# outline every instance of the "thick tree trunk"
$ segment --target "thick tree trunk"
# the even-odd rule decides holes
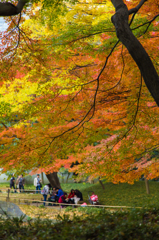
[[[61,188],[60,182],[58,176],[57,177],[57,172],[52,172],[54,173],[46,174],[46,176],[50,183],[52,187],[59,188]]]
[[[144,0],[141,1],[137,8],[132,9],[133,11],[128,11],[127,7],[124,3],[123,0],[111,0],[116,10],[116,14],[112,16],[112,21],[116,29],[116,34],[119,39],[127,49],[139,68],[144,79],[146,85],[151,94],[158,106],[159,106],[159,77],[148,54],[147,53],[144,48],[138,40],[133,34],[129,26],[128,19],[129,13],[132,13],[137,11],[146,1]]]

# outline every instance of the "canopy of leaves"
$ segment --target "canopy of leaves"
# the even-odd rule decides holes
[[[111,1],[85,1],[67,2],[46,0],[32,2],[32,6],[27,4],[23,15],[7,18],[8,28],[1,36],[1,76],[0,99],[0,163],[4,170],[14,168],[22,170],[40,167],[43,171],[48,172],[56,171],[64,166],[72,171],[78,172],[81,177],[88,175],[95,177],[102,177],[115,182],[126,181],[131,183],[142,175],[151,178],[158,177],[158,154],[151,158],[152,151],[159,149],[159,130],[158,126],[159,118],[159,111],[144,83],[140,72],[130,56],[127,50],[117,39],[114,27],[110,19],[114,10]],[[157,19],[158,5],[157,1],[147,1],[136,15],[131,25],[132,31],[142,44],[150,56],[156,69],[159,63],[158,48],[158,30],[159,24]],[[129,8],[135,7],[139,1],[125,1]],[[70,167],[76,160],[80,164]],[[135,160],[141,158],[139,162]]]

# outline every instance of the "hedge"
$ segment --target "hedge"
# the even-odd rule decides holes
[[[154,240],[159,240],[159,208],[154,207],[150,209],[133,209],[129,211],[117,211],[112,213],[99,208],[97,212],[88,213],[84,207],[83,210],[83,215],[79,217],[75,215],[71,218],[66,214],[62,217],[59,216],[55,222],[48,219],[43,220],[39,219],[29,219],[25,222],[22,216],[20,219],[14,218],[0,219],[0,239],[6,240],[26,240],[24,239],[31,240],[68,240],[90,240],[105,240],[103,239],[112,240],[148,240],[151,238]]]

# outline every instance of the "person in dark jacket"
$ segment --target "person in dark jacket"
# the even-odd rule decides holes
[[[49,196],[48,200],[51,201],[55,202],[56,194],[56,188],[53,188],[53,189],[50,194],[50,198]]]
[[[24,193],[24,185],[25,181],[22,174],[21,173],[19,180],[18,178],[19,187],[20,193],[22,188]]]
[[[12,176],[10,180],[10,189],[12,189],[12,186],[15,191],[15,178],[13,173]]]
[[[83,196],[81,192],[77,189],[75,191],[75,196],[76,194],[77,198],[80,198],[80,201],[83,201]]]
[[[75,194],[72,200],[74,201],[72,203],[78,204],[79,201],[83,201],[83,197],[81,192],[77,189],[75,190]]]

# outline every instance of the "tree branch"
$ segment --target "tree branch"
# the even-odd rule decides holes
[[[29,0],[19,0],[16,6],[11,3],[6,2],[0,3],[0,16],[11,16],[19,14],[23,9],[23,8],[28,1]]]
[[[133,8],[128,11],[129,13],[129,15],[133,13],[137,13],[139,10],[147,0],[141,0],[139,4],[134,8]]]
[[[159,106],[159,77],[151,60],[144,48],[138,40],[133,34],[130,28],[128,21],[129,12],[126,5],[124,4],[122,0],[111,0],[113,4],[116,9],[116,13],[112,16],[112,21],[116,29],[116,33],[118,38],[125,46],[136,63],[139,68],[144,79],[146,85],[148,89],[158,106]],[[144,1],[142,0],[138,6],[136,7],[139,8],[143,5],[146,0]]]
[[[1,124],[7,129],[8,129],[7,125],[5,125],[2,121]]]

